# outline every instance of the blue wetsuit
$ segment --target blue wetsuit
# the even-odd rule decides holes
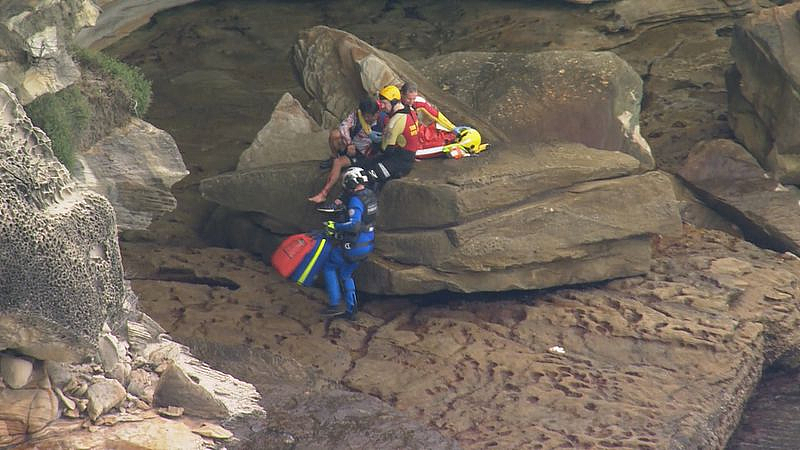
[[[341,300],[341,288],[344,287],[347,314],[352,314],[356,312],[357,304],[354,281],[352,275],[360,262],[373,250],[374,232],[373,222],[377,209],[377,202],[372,192],[366,189],[351,195],[347,202],[348,221],[335,223],[335,231],[345,236],[341,245],[337,245],[331,252],[330,257],[323,269],[323,273],[330,306],[337,307]],[[361,198],[371,199],[371,205],[365,205]],[[368,211],[369,206],[374,211]]]

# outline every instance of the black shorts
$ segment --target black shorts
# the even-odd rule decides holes
[[[371,160],[365,169],[369,171],[373,171],[376,176],[380,179],[385,180],[402,177],[408,174],[412,169],[415,159],[415,152],[394,147],[386,150],[376,158]]]
[[[358,167],[365,168],[370,164],[371,159],[364,155],[359,153],[354,156],[348,156],[350,163],[350,167]]]

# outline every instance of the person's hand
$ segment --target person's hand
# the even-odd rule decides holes
[[[323,224],[325,231],[328,236],[334,236],[336,232],[335,227],[335,222],[333,221],[325,221],[327,222],[323,222]]]
[[[352,156],[350,157],[355,156],[356,152],[356,148],[354,144],[351,143],[346,146],[346,151],[347,155]]]
[[[369,137],[371,141],[372,142],[377,144],[381,143],[382,139],[382,132],[378,131],[371,131]]]

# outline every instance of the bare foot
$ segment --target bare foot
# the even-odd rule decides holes
[[[309,201],[318,204],[324,202],[326,199],[326,195],[322,193],[320,193],[312,197],[308,198]]]

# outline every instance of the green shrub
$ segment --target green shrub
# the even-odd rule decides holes
[[[73,52],[81,64],[88,69],[101,74],[111,83],[113,87],[122,91],[131,101],[131,112],[140,118],[145,115],[150,105],[152,93],[151,84],[144,76],[139,68],[131,66],[103,53],[86,49],[74,49]]]
[[[52,148],[55,155],[68,169],[72,170],[75,166],[75,159],[74,154],[77,150],[81,135],[86,128],[90,117],[90,106],[87,99],[77,87],[73,85],[55,93],[43,95],[31,102],[26,108],[28,114],[33,124],[44,130],[52,142]]]

